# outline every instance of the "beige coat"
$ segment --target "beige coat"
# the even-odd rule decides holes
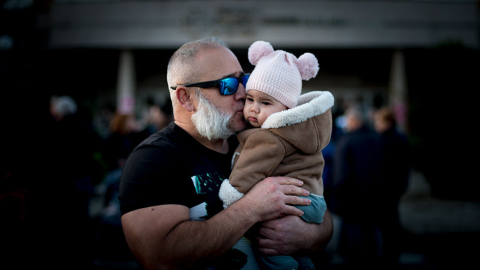
[[[324,164],[324,159],[321,151],[330,141],[332,129],[332,117],[331,108],[334,102],[334,98],[330,92],[313,91],[300,96],[297,107],[273,114],[265,121],[261,128],[249,129],[238,134],[239,145],[232,160],[233,169],[229,179],[225,180],[222,184],[219,195],[226,207],[238,200],[252,187],[258,182],[269,176],[287,176],[304,181],[303,187],[314,194],[323,195],[323,186],[322,175]]]

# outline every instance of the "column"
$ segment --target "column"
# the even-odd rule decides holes
[[[407,126],[408,102],[407,83],[405,70],[404,57],[402,50],[398,50],[393,53],[392,60],[390,77],[389,86],[389,104],[394,110],[399,130],[407,132],[406,128]]]
[[[134,114],[135,110],[135,89],[136,85],[135,70],[135,66],[133,54],[130,50],[122,50],[120,54],[118,74],[117,83],[117,111],[123,114]]]

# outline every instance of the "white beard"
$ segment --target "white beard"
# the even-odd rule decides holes
[[[230,124],[232,117],[228,113],[217,108],[208,101],[203,95],[200,91],[196,91],[196,95],[198,102],[198,107],[196,113],[193,114],[192,119],[198,133],[209,140],[212,141],[220,139],[225,139],[229,137],[235,133]]]

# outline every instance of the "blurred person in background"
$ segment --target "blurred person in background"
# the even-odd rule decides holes
[[[95,241],[95,254],[97,258],[106,259],[124,260],[133,259],[125,241],[121,225],[120,205],[118,200],[120,180],[124,165],[127,158],[133,150],[148,135],[140,131],[140,125],[133,114],[123,113],[117,111],[112,116],[108,126],[109,128],[108,137],[104,139],[104,143],[102,156],[107,166],[107,172],[98,190],[102,197],[99,214],[96,219],[97,223],[97,231]]]
[[[372,264],[377,262],[380,245],[378,234],[378,228],[379,208],[382,202],[379,198],[382,191],[382,145],[378,134],[369,127],[365,113],[359,105],[353,104],[344,112],[345,120],[344,133],[338,140],[335,150],[333,163],[334,169],[333,174],[332,211],[339,215],[341,219],[341,229],[338,250],[339,254],[344,258],[347,267],[372,267]]]
[[[30,136],[29,140],[21,142],[20,147],[25,147],[26,151],[20,165],[23,171],[18,177],[27,182],[31,197],[29,215],[31,244],[27,249],[33,257],[30,262],[36,267],[45,267],[51,269],[85,269],[93,266],[93,256],[91,252],[93,244],[93,226],[90,214],[90,201],[93,195],[93,186],[103,178],[104,171],[95,158],[95,154],[100,150],[101,140],[89,121],[84,117],[83,110],[71,96],[53,96],[50,100],[50,118],[46,121],[39,121],[32,126],[36,133]]]
[[[93,124],[95,128],[96,131],[103,140],[107,139],[110,135],[111,133],[109,125],[114,115],[116,110],[114,105],[110,102],[106,102],[95,114],[93,118]]]
[[[383,154],[383,166],[384,180],[382,190],[378,197],[381,201],[380,229],[382,236],[383,247],[382,250],[382,262],[392,265],[398,264],[402,241],[404,234],[399,218],[398,208],[401,197],[406,191],[408,184],[411,167],[411,156],[410,145],[407,136],[398,130],[395,115],[393,111],[390,107],[385,106],[378,109],[374,112],[374,128],[379,133],[382,140]]]
[[[139,132],[140,128],[134,116],[135,115],[116,112],[112,118],[109,124],[110,135],[108,137],[105,141],[105,146],[104,155],[109,172],[123,167],[126,159],[133,149],[145,138],[144,135]]]
[[[153,98],[148,98],[146,103],[147,103],[146,109],[142,114],[139,124],[141,128],[143,133],[147,136],[151,135],[167,126],[173,119],[171,113],[171,111],[167,111],[167,106],[161,106],[154,102]],[[171,103],[170,99],[165,102]]]
[[[324,196],[328,206],[331,197],[333,182],[333,159],[338,138],[340,138],[344,131],[344,127],[342,126],[344,115],[345,108],[346,104],[345,100],[340,96],[332,108],[332,131],[331,138],[329,143],[322,151],[325,160],[324,171],[323,175],[322,175],[324,187]]]
[[[148,135],[150,135],[160,130],[166,126],[167,126],[169,122],[168,123],[167,115],[164,113],[159,105],[153,105],[149,107],[146,129]]]
[[[54,120],[60,123],[65,117],[70,117],[75,116],[75,115],[77,111],[77,105],[75,101],[69,96],[52,96],[50,100],[50,113]]]
[[[89,211],[88,207],[90,198],[93,192],[93,185],[99,182],[103,175],[103,169],[95,159],[95,154],[99,152],[101,148],[101,139],[98,134],[94,131],[92,124],[84,117],[79,109],[75,100],[69,96],[54,96],[51,98],[50,111],[51,115],[54,120],[51,126],[47,126],[44,132],[47,136],[44,142],[47,149],[45,153],[48,161],[47,168],[51,168],[50,175],[56,177],[60,184],[67,184],[74,189],[77,196],[74,201],[82,215],[89,216]]]
[[[296,196],[307,194],[297,179],[282,177],[269,177],[258,183],[241,199],[224,210],[217,193],[223,180],[229,177],[231,170],[231,159],[238,142],[234,133],[246,129],[246,123],[243,117],[243,108],[245,100],[245,87],[242,83],[244,72],[237,58],[224,42],[213,38],[186,43],[173,54],[169,62],[167,77],[172,99],[175,120],[165,128],[149,137],[134,150],[125,164],[120,187],[120,199],[122,214],[122,225],[128,244],[138,260],[146,269],[178,269],[182,268],[209,269],[258,269],[250,244],[236,245],[249,228],[258,222],[263,222],[257,240],[262,252],[268,255],[288,254],[301,249],[319,253],[331,239],[333,225],[330,214],[326,214],[322,224],[308,224],[297,217],[303,213],[289,204],[304,205],[310,201]]]
[[[102,172],[93,156],[100,146],[100,140],[89,124],[82,116],[82,109],[71,96],[53,96],[44,103],[43,110],[23,118],[21,114],[12,115],[23,121],[14,124],[13,135],[4,143],[9,144],[7,153],[2,152],[8,159],[8,169],[3,176],[1,185],[0,200],[1,217],[7,219],[1,223],[7,237],[0,237],[2,245],[8,252],[2,252],[2,266],[6,269],[26,269],[37,268],[60,269],[85,269],[93,266],[92,246],[93,234],[89,212],[89,204],[92,194],[92,185],[103,177]]]
[[[103,156],[107,165],[107,173],[103,180],[104,192],[105,192],[104,197],[103,209],[101,215],[102,221],[116,226],[120,226],[120,212],[118,200],[118,193],[121,174],[126,160],[128,156],[141,141],[146,138],[146,135],[140,132],[140,128],[138,123],[133,115],[124,113],[116,112],[109,123],[109,128],[110,134],[104,143]]]

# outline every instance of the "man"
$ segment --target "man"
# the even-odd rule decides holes
[[[379,242],[376,239],[379,213],[378,209],[383,202],[379,198],[382,186],[382,146],[379,136],[368,125],[365,113],[358,105],[353,105],[346,110],[344,115],[346,120],[345,133],[338,140],[334,155],[333,186],[333,196],[332,211],[339,215],[342,221],[339,243],[339,254],[343,256],[347,264],[357,267],[362,266],[371,267],[377,256]]]
[[[244,256],[248,251],[245,246],[237,243],[250,227],[264,221],[259,231],[258,244],[262,252],[268,255],[288,254],[301,249],[319,252],[328,242],[333,234],[331,216],[327,213],[321,225],[305,224],[297,217],[304,213],[291,205],[307,205],[310,201],[296,196],[308,194],[299,180],[283,177],[270,177],[255,186],[242,199],[225,209],[218,197],[219,185],[230,175],[231,158],[238,143],[234,134],[246,128],[243,116],[243,108],[245,97],[245,85],[247,79],[236,57],[221,40],[213,39],[186,43],[174,53],[169,62],[167,76],[174,112],[174,122],[139,145],[126,162],[121,180],[120,193],[122,224],[127,242],[139,262],[147,269],[213,268],[218,269],[256,269],[255,261],[248,257],[246,262]]]
[[[383,242],[382,255],[382,262],[388,264],[398,265],[402,245],[402,241],[404,234],[402,226],[400,222],[398,209],[401,198],[407,189],[411,167],[411,151],[409,142],[407,136],[397,128],[397,123],[394,112],[390,107],[384,106],[375,111],[374,116],[374,128],[381,137],[383,145],[383,155],[384,165],[383,169],[384,177],[384,181],[382,191],[379,197],[382,201],[381,208],[380,228]]]

